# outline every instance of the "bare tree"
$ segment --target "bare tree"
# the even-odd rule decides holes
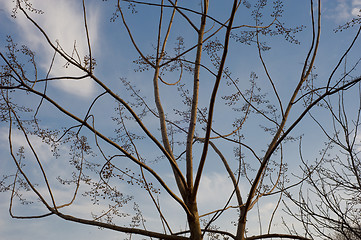
[[[127,234],[166,239],[203,239],[206,233],[210,238],[257,239],[274,238],[309,239],[309,235],[272,232],[272,222],[284,193],[296,184],[287,182],[284,145],[295,139],[290,134],[315,107],[354,88],[361,81],[360,76],[346,80],[335,75],[346,55],[351,53],[359,36],[359,30],[348,46],[342,46],[344,53],[328,71],[330,77],[314,83],[314,68],[320,43],[321,25],[321,1],[309,2],[309,21],[305,24],[311,29],[308,44],[298,76],[294,75],[291,80],[293,88],[288,90],[288,96],[281,95],[278,83],[264,57],[270,48],[267,39],[280,36],[292,44],[299,45],[296,34],[303,30],[303,26],[291,27],[282,22],[283,4],[278,0],[268,4],[265,0],[253,2],[236,0],[225,2],[223,8],[228,15],[220,14],[210,0],[195,1],[117,1],[112,20],[120,22],[137,54],[134,58],[137,73],[144,79],[139,82],[122,78],[118,80],[124,87],[118,90],[97,68],[97,59],[93,52],[86,1],[81,1],[87,52],[83,57],[75,45],[71,52],[66,51],[59,42],[53,41],[39,22],[35,21],[35,14],[42,14],[29,0],[15,0],[13,16],[24,15],[38,31],[54,54],[46,73],[38,69],[35,53],[25,45],[19,48],[12,37],[8,37],[6,51],[1,51],[1,120],[7,124],[10,153],[17,170],[14,174],[7,174],[0,183],[1,191],[11,191],[10,214],[15,218],[41,218],[54,215],[66,220],[113,230]],[[201,189],[201,182],[211,165],[227,174],[232,191],[224,197],[224,206],[200,214],[197,197]],[[98,88],[86,107],[64,101],[51,90],[55,83],[66,81],[92,82]],[[252,45],[264,74],[263,80],[251,70],[248,79],[234,77],[227,59],[233,57],[243,58],[240,46]],[[267,232],[251,237],[247,232],[256,225],[248,217],[256,211],[260,199],[277,196],[274,211],[269,216],[259,215],[259,219],[268,219]],[[155,35],[153,49],[144,47],[148,40],[138,39],[134,33],[142,24],[132,27],[132,21],[142,16],[137,11],[146,11],[154,27]],[[148,229],[144,210],[151,206],[142,204],[131,194],[140,189],[146,193],[159,219],[160,229]],[[93,204],[102,206],[102,211],[92,214],[92,219],[70,213],[75,202],[88,197]],[[170,197],[183,213],[176,216],[188,224],[184,230],[175,229],[161,204]],[[25,204],[41,204],[45,212],[29,216],[17,216],[12,211],[16,199]],[[78,69],[80,75],[52,75],[52,70],[60,57],[65,67]],[[235,226],[234,232],[220,229],[218,221],[231,212],[235,218],[228,222]],[[54,159],[46,159],[37,151],[39,142],[50,147]],[[56,195],[56,188],[60,185],[68,191],[69,198],[66,203]],[[15,150],[14,135],[21,133],[26,144]],[[51,173],[51,161],[61,162],[62,170],[59,174]],[[139,90],[142,84],[152,91],[153,102],[146,100],[150,96]],[[51,112],[59,122],[47,121],[46,112]],[[269,87],[270,93],[263,92],[259,85]],[[114,131],[109,131],[110,119],[114,124]],[[254,123],[261,125],[258,130],[254,130]],[[223,99],[226,108],[218,105]],[[114,109],[111,116],[107,116],[109,109]],[[350,73],[356,71],[357,61],[352,69]],[[246,21],[240,16],[250,16]],[[68,162],[64,155],[71,157]]]
[[[348,239],[355,240],[360,239],[359,234],[360,236],[360,231],[356,229],[355,229],[352,231],[345,230],[341,233],[340,234],[338,230],[334,236],[333,239],[337,239],[344,240]]]
[[[286,211],[301,222],[306,232],[306,236],[312,238],[319,237],[323,239],[361,239],[361,224],[360,220],[361,210],[361,181],[360,140],[361,86],[357,83],[358,88],[353,89],[352,93],[344,90],[338,92],[335,98],[325,97],[318,106],[318,110],[322,111],[322,115],[312,112],[308,112],[309,116],[319,127],[327,139],[324,143],[324,147],[319,151],[319,155],[313,162],[309,155],[306,159],[303,154],[301,140],[299,146],[302,174],[299,178],[300,190],[296,196],[289,192],[286,194],[298,208],[297,212],[291,207]],[[360,58],[351,66],[347,64],[347,57],[353,44],[344,52],[342,59],[338,62],[337,67],[341,67],[343,72],[337,83],[344,84],[354,79],[353,70],[359,64]],[[347,30],[361,20],[359,16],[335,29],[336,32]],[[327,120],[333,123],[328,125],[320,118],[323,114],[328,116]],[[319,96],[317,90],[312,83],[311,89]],[[317,80],[317,73],[312,80]],[[329,76],[332,78],[335,71]],[[357,35],[361,32],[359,28]],[[303,103],[307,104],[308,99]]]
[[[304,159],[300,144],[300,152],[303,174],[300,178],[307,181],[302,182],[298,197],[295,198],[289,195],[292,200],[299,208],[298,214],[290,210],[288,212],[301,222],[310,237],[318,236],[324,239],[361,239],[361,224],[360,220],[361,210],[361,186],[360,133],[361,89],[358,83],[358,89],[353,90],[352,98],[357,99],[351,106],[345,102],[350,96],[346,97],[344,91],[339,92],[337,99],[325,98],[321,107],[329,112],[330,119],[332,119],[332,126],[327,127],[311,113],[309,114],[322,130],[329,140],[325,142],[324,148],[320,150],[320,155],[313,164],[310,159]],[[345,72],[342,81],[347,82],[352,79],[345,65]]]

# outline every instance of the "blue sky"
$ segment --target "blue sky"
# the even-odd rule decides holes
[[[135,72],[133,60],[137,59],[136,51],[131,45],[124,28],[119,18],[113,24],[110,20],[114,11],[114,1],[104,1],[88,0],[86,3],[89,29],[93,55],[97,59],[96,75],[122,97],[128,94],[118,78],[123,77],[135,84],[152,104],[152,91],[148,84],[152,76],[151,72]],[[263,56],[279,90],[281,99],[285,102],[290,98],[290,91],[299,77],[301,69],[310,41],[309,2],[291,0],[285,2],[285,11],[282,21],[291,26],[306,25],[305,29],[296,35],[302,44],[296,46],[279,37],[269,40],[272,49]],[[8,213],[10,192],[0,193],[0,230],[1,238],[7,240],[57,239],[123,239],[123,235],[107,230],[100,230],[96,228],[72,223],[53,217],[37,220],[23,220],[11,219]],[[54,44],[57,40],[64,50],[71,53],[75,43],[80,56],[87,54],[81,5],[81,0],[31,0],[33,6],[44,11],[41,15],[31,15],[45,30]],[[322,32],[319,53],[315,64],[320,78],[327,76],[354,35],[356,29],[350,29],[341,33],[333,33],[335,28],[356,16],[361,6],[361,0],[323,0],[322,5]],[[25,44],[37,53],[38,68],[41,75],[45,76],[53,53],[46,45],[44,39],[19,11],[15,20],[9,16],[14,5],[12,0],[0,0],[0,52],[4,51],[6,35],[12,35],[14,40],[20,44]],[[80,116],[84,116],[89,105],[100,89],[91,81],[72,82],[68,81],[58,81],[49,87],[49,94],[71,111],[76,111]],[[201,213],[214,208],[220,208],[224,202],[223,196],[229,194],[232,190],[224,171],[219,171],[217,165],[206,165],[206,173],[203,179],[198,199]],[[251,72],[255,72],[261,79],[265,78],[260,62],[257,56],[255,46],[232,46],[227,62],[233,76],[247,82]],[[153,21],[158,21],[154,14],[146,8],[139,7],[137,15],[128,13],[127,17],[137,43],[146,53],[151,53],[156,41],[156,33]],[[321,132],[309,119],[305,119],[302,126],[308,127],[294,129],[295,135],[305,133],[305,147],[310,148],[305,155],[312,158],[324,144],[317,137]],[[8,152],[7,134],[8,125],[1,123],[0,128],[0,175],[15,169]],[[185,229],[185,223],[170,216],[177,216],[182,214],[179,208],[167,195],[162,194],[162,205],[163,209],[170,209],[167,213],[176,230]],[[67,124],[68,120],[58,117],[51,106],[45,104],[41,113],[45,126],[54,127]],[[79,216],[90,217],[89,211],[101,212],[101,206],[94,206],[86,199],[80,198],[69,211]],[[262,132],[258,127],[260,121],[247,126],[252,130],[244,133],[250,143],[259,143],[262,147],[256,149],[260,152],[271,136],[259,137]],[[232,119],[227,117],[223,102],[218,101],[216,107],[220,114],[215,120],[215,127],[225,132],[231,131]],[[79,76],[81,73],[73,67],[64,68],[65,63],[57,57],[50,76],[73,75]],[[164,104],[167,110],[174,108],[179,100],[176,87],[170,88],[162,86],[162,98],[167,99]],[[95,104],[94,114],[110,116],[113,110],[113,101],[105,98],[101,104]],[[229,9],[225,8],[222,1],[213,1],[210,11],[223,21]],[[207,106],[209,91],[212,85],[207,82],[209,77],[206,72],[201,72],[205,80],[201,82],[202,90],[201,106]],[[297,143],[286,150],[288,163],[291,170],[297,170]],[[53,176],[66,171],[60,161],[44,160],[49,170],[49,175]],[[263,215],[270,215],[275,205],[275,198],[270,198],[260,203],[260,210]],[[40,156],[44,159],[52,159],[50,149],[34,137]],[[154,216],[155,210],[144,207],[143,211],[148,218],[149,227],[157,227],[158,222]],[[144,192],[139,189],[131,189],[126,184],[123,191],[131,191],[145,207],[151,203],[141,197]],[[95,124],[109,135],[113,130],[108,127],[111,123],[110,117],[105,117]],[[194,40],[194,36],[190,30],[182,28],[183,22],[175,26],[187,42]],[[15,213],[32,213],[42,211],[39,204],[29,209],[22,206],[16,206]],[[54,189],[59,200],[66,202],[70,195],[60,185]],[[170,185],[174,184],[165,164],[161,162],[156,168],[164,175]],[[16,146],[24,145],[24,138],[16,131],[13,137]],[[237,23],[252,24],[248,14],[238,16]],[[147,127],[156,133],[158,122],[154,120],[147,122]],[[36,100],[26,96],[16,96],[32,106]],[[234,229],[226,220],[217,223],[226,229]],[[269,84],[260,83],[263,92],[271,92]],[[231,147],[224,146],[229,158],[233,155]],[[220,96],[227,91],[226,84],[222,83]],[[281,228],[279,219],[275,222],[274,231]],[[144,145],[144,152],[151,151],[151,145]],[[65,146],[59,150],[65,154],[69,149]],[[350,55],[350,61],[355,61],[359,56]],[[250,221],[257,219],[257,214],[251,214]],[[178,35],[174,34],[171,38],[172,42]],[[359,42],[356,48],[361,50]],[[319,114],[320,119],[327,120]],[[186,81],[191,79],[188,74]],[[216,157],[210,153],[210,158]],[[224,218],[235,216],[231,214]],[[33,178],[37,174],[33,171]],[[172,78],[177,79],[175,74]]]

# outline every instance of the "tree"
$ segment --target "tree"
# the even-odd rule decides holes
[[[337,100],[333,102],[329,99],[324,101],[323,107],[329,111],[333,126],[329,129],[325,128],[321,121],[312,116],[327,137],[324,148],[320,150],[319,156],[312,165],[310,161],[303,158],[301,148],[299,153],[303,163],[303,175],[299,178],[307,180],[301,183],[299,196],[294,197],[289,193],[290,198],[299,208],[298,214],[291,210],[287,211],[302,223],[310,236],[318,236],[324,239],[361,239],[360,231],[361,227],[360,218],[361,171],[359,134],[360,118],[360,106],[356,108],[352,107],[346,105],[343,92],[340,92]]]
[[[325,114],[329,113],[329,117],[332,121],[332,126],[327,126],[319,119],[312,114],[310,115],[323,132],[327,139],[324,147],[320,150],[318,158],[311,165],[309,159],[304,159],[300,144],[300,157],[302,161],[302,176],[299,178],[307,181],[302,181],[299,195],[295,197],[289,194],[290,199],[297,205],[299,209],[298,214],[290,210],[288,212],[302,223],[307,232],[310,237],[318,236],[324,239],[361,239],[361,224],[360,220],[361,210],[360,206],[361,186],[360,136],[359,134],[361,106],[360,84],[354,93],[353,97],[357,96],[358,103],[352,106],[347,104],[344,91],[339,92],[337,98],[332,99],[328,98],[323,100],[322,108],[325,108]],[[345,64],[343,81],[346,82],[350,80],[350,75]]]
[[[354,239],[356,240],[361,238],[357,235],[359,235],[359,231],[356,230],[358,229],[355,229],[352,231],[345,230],[341,233],[336,233],[334,239],[342,239],[340,240],[349,239]]]
[[[81,52],[76,42],[71,50],[64,48],[61,41],[54,41],[38,18],[44,12],[29,0],[15,0],[13,17],[25,16],[45,41],[44,48],[52,50],[53,56],[47,63],[47,70],[40,68],[35,53],[28,45],[18,46],[13,37],[8,36],[6,50],[1,50],[1,120],[8,125],[8,138],[11,158],[16,166],[16,173],[4,175],[0,189],[11,192],[10,211],[14,218],[43,218],[54,215],[65,220],[104,228],[128,234],[165,239],[203,239],[206,233],[210,238],[256,239],[273,238],[309,239],[300,234],[272,232],[272,223],[284,194],[295,186],[286,174],[287,164],[284,159],[285,147],[300,139],[290,133],[305,120],[314,109],[323,107],[325,101],[345,95],[360,83],[360,76],[347,78],[338,75],[341,64],[347,55],[359,55],[354,50],[360,29],[355,34],[347,46],[339,46],[343,51],[334,62],[334,67],[327,66],[321,80],[315,81],[315,65],[321,41],[321,1],[309,2],[309,20],[295,27],[283,23],[284,6],[280,0],[269,3],[264,0],[253,2],[235,0],[222,3],[222,7],[208,0],[192,2],[175,1],[114,1],[116,5],[111,21],[121,24],[123,33],[129,36],[128,46],[120,44],[116,47],[127,49],[129,45],[137,52],[133,59],[136,73],[143,80],[135,80],[122,77],[116,81],[108,79],[102,68],[107,69],[93,51],[94,46],[89,23],[88,1],[80,1],[83,19],[86,53]],[[274,72],[267,61],[273,41],[299,46],[299,33],[309,28],[303,55],[303,63],[287,85],[287,95],[279,90],[284,83],[277,79],[291,66],[281,66],[282,71]],[[232,190],[224,197],[222,206],[200,213],[197,198],[202,188],[201,181],[212,167],[227,174]],[[58,85],[73,82],[92,84],[95,89],[92,96],[78,103],[56,89]],[[249,237],[255,225],[249,218],[258,208],[261,200],[273,197],[277,203],[269,216],[260,215],[257,224],[268,221],[267,233]],[[252,56],[242,56],[241,46],[250,45],[258,62],[261,74],[246,70],[249,77],[244,76],[231,61]],[[86,197],[102,210],[92,213],[92,219],[72,213],[74,203]],[[18,216],[11,212],[16,200],[24,204],[42,205],[44,212],[28,216]],[[144,210],[149,210],[151,205],[159,218],[160,228],[149,229],[146,224]],[[168,216],[162,206],[169,198],[177,204],[179,215]],[[231,232],[220,228],[219,219],[232,216],[231,222],[235,228]],[[177,232],[169,219],[176,217],[187,223],[185,230]],[[48,146],[53,158],[48,159],[39,153],[39,146]],[[55,193],[58,187],[72,195],[65,201]],[[358,61],[351,60],[348,76],[356,73]],[[24,144],[15,149],[15,139],[21,132]],[[70,70],[64,74],[55,74],[54,69],[60,66]],[[139,190],[146,192],[149,202],[145,205],[144,195],[136,200]],[[145,38],[137,38],[141,27],[150,35]],[[153,39],[154,44],[150,50],[149,43]],[[359,25],[357,18],[351,25]],[[226,106],[219,106],[222,100]],[[121,62],[112,62],[115,66]]]

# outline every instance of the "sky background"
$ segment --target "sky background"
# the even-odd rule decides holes
[[[119,94],[128,94],[118,79],[124,77],[139,84],[137,86],[151,102],[152,90],[141,81],[151,78],[152,72],[135,73],[133,61],[137,58],[135,49],[131,47],[130,42],[119,19],[114,24],[111,20],[114,9],[114,1],[104,1],[86,0],[89,31],[92,44],[92,52],[97,61],[95,74]],[[310,41],[309,2],[292,0],[286,1],[284,16],[282,20],[290,26],[306,25],[306,29],[297,36],[301,43],[300,46],[294,46],[278,37],[269,41],[272,47],[271,51],[264,54],[264,58],[268,64],[271,74],[276,81],[282,100],[286,101],[290,95],[290,91],[299,75]],[[30,220],[22,220],[12,219],[8,213],[10,192],[0,193],[0,238],[6,240],[59,239],[123,239],[124,236],[116,232],[64,221],[54,216],[42,219]],[[71,0],[31,0],[34,7],[43,10],[44,14],[32,15],[48,34],[53,43],[58,42],[66,52],[71,52],[75,43],[80,56],[84,56],[87,52],[81,5],[81,1]],[[316,64],[319,76],[327,76],[329,69],[336,64],[337,59],[355,34],[354,28],[340,33],[333,33],[335,28],[356,16],[361,6],[361,0],[323,0],[322,5],[322,31],[321,44]],[[44,39],[22,14],[18,12],[16,19],[10,17],[14,2],[10,0],[0,0],[0,52],[4,51],[6,36],[10,34],[19,45],[25,44],[37,53],[37,57],[39,72],[45,77],[53,52],[44,43]],[[71,111],[83,110],[80,116],[84,115],[93,97],[100,91],[91,81],[71,82],[62,81],[52,84],[48,92]],[[223,197],[233,190],[225,176],[225,172],[219,172],[216,165],[206,166],[207,174],[203,177],[198,200],[201,213],[223,205]],[[230,52],[227,63],[232,70],[232,74],[242,79],[248,78],[251,72],[256,72],[260,79],[265,77],[255,51],[255,47],[244,45],[238,51]],[[145,9],[140,7],[135,15],[127,14],[135,39],[141,48],[150,52],[156,40],[153,22],[158,20]],[[316,138],[321,132],[317,127],[313,127],[311,120],[307,119],[303,123],[307,128],[295,129],[295,135],[305,133],[304,148],[308,148],[307,156],[315,155],[324,144]],[[7,142],[8,126],[3,123],[0,127],[0,175],[14,169]],[[69,212],[89,217],[89,210],[101,210],[83,198],[76,202]],[[66,119],[59,119],[53,113],[53,109],[45,104],[41,115],[45,123],[52,127],[66,123]],[[65,63],[57,57],[50,76],[71,75],[81,75],[75,68],[63,68]],[[169,197],[163,196],[162,208],[167,209],[170,216],[179,214],[179,209]],[[211,11],[222,19],[229,10],[223,6],[223,1],[213,1]],[[287,152],[291,157],[287,160],[291,169],[298,169],[297,156],[291,154],[298,151],[297,144],[289,147]],[[264,200],[260,209],[261,214],[269,216],[275,205],[275,199]],[[104,99],[103,103],[94,107],[94,112],[108,114],[114,110],[103,107],[113,103],[108,99]],[[47,147],[38,140],[37,149],[43,159],[51,159],[52,155]],[[50,166],[50,175],[64,171],[60,162],[49,162],[45,162]],[[26,206],[16,206],[15,213],[21,214],[42,210],[36,206],[29,210]],[[220,128],[225,132],[230,131],[226,127],[230,120],[222,118],[222,113],[220,118],[216,118],[215,126],[225,126]],[[247,136],[252,141],[267,142],[268,138],[259,139],[260,132],[249,132]],[[66,201],[69,197],[64,188],[58,187],[55,192],[59,199]],[[148,221],[149,227],[158,224],[152,217],[152,210],[143,209],[145,215],[149,215]],[[13,135],[15,146],[24,145],[24,140],[19,133]],[[97,122],[97,126],[110,132],[113,130],[105,128],[110,122],[106,119]],[[185,229],[185,223],[170,219],[176,229]],[[172,99],[174,91],[163,91],[162,99]],[[252,23],[247,16],[239,16],[238,22]],[[159,124],[155,121],[146,123],[150,129],[156,129]],[[186,31],[181,33],[185,39],[192,40],[193,35]],[[233,229],[227,221],[218,223],[226,229]],[[204,97],[200,99],[200,105],[207,105],[208,98]],[[263,91],[271,91],[270,85],[262,85]],[[132,194],[145,194],[139,189],[134,189]],[[274,230],[282,228],[276,220]],[[206,84],[203,89],[208,90],[211,85]],[[168,106],[165,102],[165,108],[171,108],[172,100]],[[359,56],[350,56],[351,62]],[[221,106],[217,104],[219,111],[223,111]],[[69,149],[64,147],[61,151],[65,152]],[[164,179],[172,179],[167,174]],[[250,219],[258,217],[253,214]],[[233,149],[228,149],[231,155]],[[124,190],[130,190],[126,185]],[[361,50],[359,42],[357,48]],[[162,163],[159,168],[162,172]]]

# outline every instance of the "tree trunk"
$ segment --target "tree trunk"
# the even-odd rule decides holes
[[[247,212],[244,206],[240,208],[240,215],[237,228],[236,239],[239,240],[243,240],[245,239],[246,221],[247,217],[245,216],[247,213]]]
[[[188,222],[190,230],[190,239],[193,240],[201,240],[202,238],[202,233],[200,224],[199,217],[196,200],[195,200],[188,204],[188,207],[193,216],[189,216],[188,214]]]

